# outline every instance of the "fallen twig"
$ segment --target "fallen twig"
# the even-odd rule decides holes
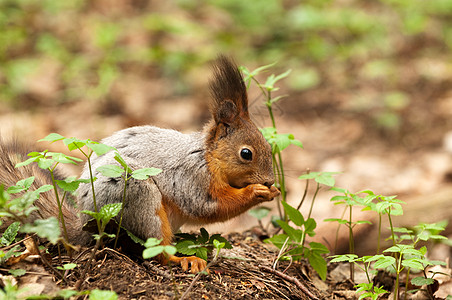
[[[219,252],[217,252],[217,256],[216,254],[213,260],[207,264],[207,265],[202,271],[198,273],[184,293],[181,297],[180,300],[185,300],[192,289],[194,285],[199,279],[202,276],[200,275],[206,274],[207,270],[213,265],[217,262],[219,256],[218,255]]]
[[[265,266],[260,266],[260,268],[268,272],[278,276],[285,280],[286,280],[293,283],[304,293],[311,299],[315,300],[319,300],[320,299],[310,292],[308,288],[304,285],[296,278],[283,273],[277,270],[272,269],[271,267]]]

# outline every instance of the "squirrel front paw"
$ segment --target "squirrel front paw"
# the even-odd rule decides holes
[[[252,189],[255,198],[259,200],[261,202],[271,201],[272,200],[280,194],[280,192],[276,187],[272,186],[270,188],[264,185],[260,184],[252,184],[248,186],[248,188]]]

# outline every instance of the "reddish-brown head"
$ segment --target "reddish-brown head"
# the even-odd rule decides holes
[[[250,184],[262,184],[270,187],[274,182],[274,176],[272,167],[271,148],[269,144],[249,117],[247,91],[243,78],[236,64],[224,56],[220,56],[213,67],[214,75],[211,81],[210,86],[212,96],[211,111],[213,118],[207,128],[208,132],[206,157],[209,163],[209,168],[230,185],[237,188],[242,188]]]

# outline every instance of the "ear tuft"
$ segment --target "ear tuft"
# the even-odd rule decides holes
[[[237,66],[232,60],[223,55],[220,55],[215,62],[213,66],[213,78],[210,83],[210,88],[212,99],[211,111],[216,123],[222,122],[225,123],[230,124],[240,116],[248,118],[248,107],[247,90],[242,75]]]
[[[230,125],[238,118],[239,111],[233,101],[227,100],[226,100],[221,103],[213,113],[214,119],[217,124],[220,123],[224,123]]]

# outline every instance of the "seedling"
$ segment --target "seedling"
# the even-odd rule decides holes
[[[232,245],[223,237],[219,234],[215,234],[209,237],[209,233],[203,228],[200,228],[200,235],[181,233],[176,235],[180,240],[176,244],[177,251],[182,254],[187,255],[195,255],[200,258],[207,260],[208,253],[212,251],[215,247],[214,242],[215,240],[224,244],[224,248],[228,249],[232,249]]]
[[[301,213],[296,209],[285,202],[282,202],[285,212],[296,227],[291,226],[288,222],[281,220],[276,221],[281,227],[284,230],[285,234],[279,234],[265,240],[265,242],[270,242],[280,249],[280,253],[275,261],[274,267],[276,267],[277,260],[298,260],[304,257],[308,259],[311,265],[324,281],[326,278],[326,262],[322,255],[330,252],[322,243],[310,242],[308,247],[304,245],[305,241],[306,235],[313,236],[315,235],[316,221],[312,218],[304,219]]]
[[[274,86],[278,81],[288,76],[291,71],[291,69],[277,76],[273,74],[267,77],[266,83],[262,84],[257,80],[256,76],[264,71],[265,71],[275,64],[271,64],[257,68],[253,71],[249,71],[245,66],[240,68],[244,75],[244,79],[248,88],[253,80],[261,91],[265,99],[265,103],[272,123],[272,127],[262,128],[261,131],[265,139],[272,145],[272,156],[274,172],[276,176],[276,181],[275,185],[280,189],[282,201],[286,201],[286,197],[285,176],[281,152],[291,144],[303,148],[302,143],[298,140],[296,140],[292,134],[280,134],[277,132],[275,119],[272,106],[284,97],[283,96],[273,97],[272,92],[276,91],[280,88]],[[280,218],[286,220],[286,216],[283,216],[283,212],[278,202]]]
[[[161,245],[162,240],[160,239],[152,238],[148,238],[145,243],[144,245],[146,248],[143,252],[143,258],[146,259],[152,258],[158,255],[163,255],[167,257],[168,257],[175,254],[177,250],[175,246],[169,245]]]
[[[116,151],[114,156],[115,160],[120,164],[118,165],[108,165],[100,166],[97,170],[104,176],[113,178],[120,177],[124,180],[124,185],[122,201],[122,206],[123,208],[126,200],[128,181],[132,178],[139,180],[146,180],[151,176],[155,176],[162,172],[162,169],[152,168],[145,168],[134,170],[131,169],[121,155]],[[123,209],[121,209],[120,214],[120,218],[114,246],[116,248],[123,217]]]

